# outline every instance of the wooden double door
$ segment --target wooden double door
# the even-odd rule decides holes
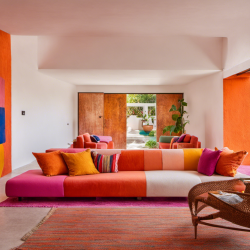
[[[126,94],[115,94],[93,93],[78,93],[78,134],[82,134],[87,132],[91,134],[112,136],[116,149],[126,149],[126,128],[127,124],[126,109],[127,105]],[[183,94],[157,94],[157,102],[156,106],[157,112],[157,140],[158,142],[163,129],[166,125],[170,125],[174,124],[172,118],[172,114],[168,111],[174,103],[178,108],[178,99],[183,99]]]

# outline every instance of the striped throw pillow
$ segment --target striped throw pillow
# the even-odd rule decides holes
[[[120,155],[120,154],[107,155],[103,155],[99,154],[95,151],[92,151],[91,155],[95,166],[97,170],[101,173],[105,173],[118,172],[118,162]]]

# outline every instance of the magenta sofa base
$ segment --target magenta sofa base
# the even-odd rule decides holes
[[[9,197],[64,197],[64,185],[63,187],[64,180],[68,175],[61,175],[49,177],[44,176],[41,170],[30,170],[26,172],[7,181],[6,186],[6,195]]]

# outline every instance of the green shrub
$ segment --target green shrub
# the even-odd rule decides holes
[[[149,136],[153,136],[152,137],[155,135],[155,131],[151,130],[153,131],[150,131]]]
[[[150,140],[146,142],[145,146],[151,148],[157,148],[157,142],[152,140]]]

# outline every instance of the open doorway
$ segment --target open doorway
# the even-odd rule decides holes
[[[152,148],[157,147],[156,136],[156,126],[157,128],[156,119],[156,94],[127,94],[127,135],[126,133],[127,139],[127,149],[135,149]]]

